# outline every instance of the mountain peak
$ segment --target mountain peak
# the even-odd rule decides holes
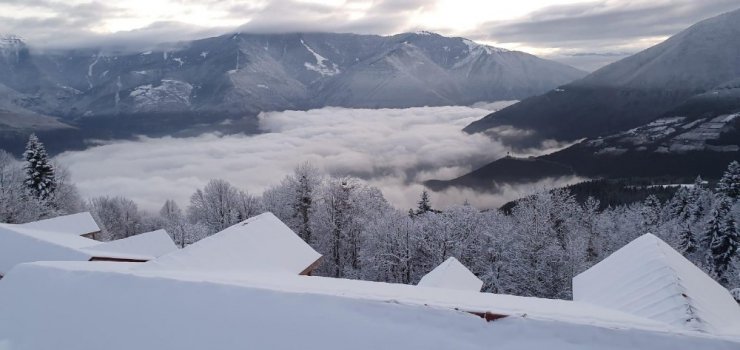
[[[471,53],[480,52],[484,52],[488,54],[510,52],[509,50],[488,45],[480,44],[468,39],[462,38],[463,43],[467,45]]]
[[[12,47],[25,46],[25,43],[21,37],[17,35],[13,34],[0,34],[0,47]]]
[[[413,34],[421,36],[440,36],[442,35],[433,32],[422,30],[414,32],[413,33]]]

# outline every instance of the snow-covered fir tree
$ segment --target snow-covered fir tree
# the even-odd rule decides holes
[[[661,217],[662,205],[659,199],[654,195],[649,195],[643,203],[642,216],[642,224],[644,228],[645,232],[654,232],[657,227],[661,222]]]
[[[688,255],[694,253],[697,249],[697,241],[694,234],[690,228],[689,224],[684,223],[685,227],[683,225],[678,233],[678,250],[684,255]]]
[[[737,254],[740,243],[740,236],[738,232],[738,228],[731,212],[732,204],[730,199],[721,193],[717,193],[717,202],[712,212],[703,239],[703,243],[708,250],[708,260],[713,272],[721,283],[726,284],[728,280],[726,274]]]
[[[711,201],[713,196],[707,185],[707,182],[702,179],[700,175],[695,180],[694,184],[689,193],[689,211],[693,221],[697,222],[701,217],[705,215],[710,208],[709,204]]]
[[[718,183],[716,192],[720,193],[728,198],[734,203],[740,200],[740,164],[738,161],[734,161],[730,163],[726,171]]]
[[[30,191],[33,196],[43,201],[49,199],[53,194],[57,186],[55,175],[54,168],[49,159],[44,146],[35,134],[31,134],[27,143],[25,151],[23,155],[25,160],[24,168],[26,176],[24,183]]]
[[[427,190],[423,190],[415,212],[416,215],[420,215],[429,212],[433,210],[431,206],[431,202],[429,196],[429,194]]]
[[[675,222],[678,235],[677,239],[678,251],[687,256],[695,252],[697,248],[697,241],[693,231],[691,207],[691,198],[689,190],[681,186],[676,192],[668,205],[668,209],[669,215]]]

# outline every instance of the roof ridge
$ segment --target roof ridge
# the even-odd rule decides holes
[[[667,262],[668,258],[666,248],[672,249],[669,245],[655,236],[649,233],[661,255],[664,265],[673,272],[672,277],[675,281],[675,285],[679,296],[685,301],[685,309],[684,311],[687,316],[684,321],[684,325],[701,332],[708,332],[705,321],[696,313],[697,308],[694,304],[694,300],[689,295],[688,290],[684,285],[680,276],[680,272],[675,269],[672,265]]]

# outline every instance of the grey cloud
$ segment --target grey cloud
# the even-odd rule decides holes
[[[52,48],[107,45],[114,46],[138,45],[140,50],[159,42],[173,42],[193,39],[236,31],[271,33],[306,31],[346,32],[369,34],[392,34],[408,28],[408,12],[431,6],[426,0],[396,1],[391,0],[375,1],[360,17],[353,19],[350,15],[354,4],[365,1],[347,0],[344,6],[335,6],[289,0],[251,1],[237,1],[181,0],[177,2],[186,8],[192,5],[205,5],[225,12],[224,20],[243,22],[243,26],[237,28],[224,26],[213,28],[206,28],[187,23],[164,20],[136,30],[107,34],[94,33],[91,29],[101,24],[104,19],[136,17],[126,9],[101,1],[77,4],[46,0],[33,0],[29,1],[11,0],[4,3],[18,5],[32,9],[39,9],[55,14],[53,18],[32,17],[16,18],[0,15],[0,33],[19,34],[34,46]]]
[[[470,35],[473,39],[494,41],[501,43],[517,43],[527,47],[542,49],[555,49],[555,52],[543,57],[562,62],[584,70],[591,71],[646,48],[655,43],[648,39],[664,37],[673,35],[701,20],[740,8],[740,4],[735,0],[716,0],[710,1],[674,0],[634,1],[601,0],[585,3],[545,7],[522,18],[510,21],[492,22],[483,25]],[[607,54],[614,51],[621,53],[614,55]]]
[[[251,20],[238,29],[242,31],[265,33],[305,31],[348,32],[362,34],[389,34],[404,30],[407,26],[408,12],[416,10],[425,6],[426,1],[415,0],[402,2],[394,1],[377,1],[358,19],[350,19],[351,6],[342,8],[312,3],[306,3],[294,1],[273,1],[259,11],[249,10],[244,14],[251,16]]]
[[[740,8],[740,4],[735,0],[698,1],[689,0],[623,1],[604,0],[593,2],[561,6],[553,6],[541,9],[529,15],[525,18],[514,21],[489,23],[480,28],[478,35],[498,42],[515,43],[524,43],[530,46],[565,47],[572,46],[596,51],[601,48],[627,44],[641,38],[672,35],[703,19]]]

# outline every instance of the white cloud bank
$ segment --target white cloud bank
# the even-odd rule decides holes
[[[193,191],[214,178],[222,178],[256,195],[277,182],[297,165],[307,161],[329,174],[357,176],[380,188],[388,199],[400,209],[414,206],[425,180],[454,178],[471,170],[471,164],[482,165],[506,154],[508,148],[482,134],[469,135],[459,131],[467,124],[489,113],[489,109],[465,107],[421,107],[423,108],[369,110],[363,109],[327,108],[308,111],[264,112],[260,117],[260,126],[265,133],[254,135],[228,135],[207,134],[189,138],[146,138],[100,145],[84,151],[64,152],[57,159],[70,168],[73,180],[85,196],[120,195],[133,199],[145,210],[156,210],[168,199],[173,199],[185,207]],[[500,195],[482,194],[464,190],[453,190],[431,194],[435,204],[440,207],[469,200],[472,204],[484,207],[496,206],[521,195],[522,191],[552,184],[543,183],[523,188],[506,188]],[[487,108],[501,108],[501,104],[483,106]]]

